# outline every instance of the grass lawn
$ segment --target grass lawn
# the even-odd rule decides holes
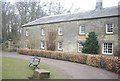
[[[33,68],[28,66],[29,64],[29,62],[28,61],[16,59],[3,57],[2,60],[2,79],[28,79],[28,77],[32,77],[34,71]],[[43,69],[48,70],[52,73],[50,73],[50,78],[55,79],[64,79],[64,77],[61,73],[60,75],[60,72],[57,72],[54,68],[50,67],[45,64],[40,63],[39,68]]]
[[[1,81],[2,77],[2,57],[0,57],[0,81]]]

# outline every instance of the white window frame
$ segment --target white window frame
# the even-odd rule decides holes
[[[58,42],[58,50],[62,51],[63,49],[62,47],[63,47],[63,42]],[[60,45],[62,45],[60,46]],[[60,44],[61,43],[61,44]],[[61,47],[61,48],[60,48]]]
[[[58,35],[63,35],[63,28],[59,27],[58,30]]]
[[[41,35],[44,36],[45,34],[45,29],[43,28],[41,28]]]
[[[114,24],[109,23],[107,24],[106,25],[106,34],[113,34],[113,32]],[[112,25],[112,32],[109,32],[108,29],[109,26],[107,25]]]
[[[41,45],[40,43],[41,47],[41,49],[45,49],[45,42],[43,41],[41,41]]]
[[[26,29],[25,34],[26,36],[30,36],[29,35],[28,33],[29,33],[28,30],[29,29]]]
[[[105,45],[104,44],[106,43],[106,44],[108,44],[108,43],[104,42],[102,46],[102,54],[107,54],[112,55],[113,53],[113,44],[114,43],[108,42],[112,44],[112,48],[110,49],[112,49],[112,53],[108,53],[108,50],[109,46],[108,45],[106,46],[107,48],[105,50]],[[106,51],[106,52],[105,53],[105,51]]]
[[[84,35],[85,33],[85,27],[86,26],[80,26],[79,29],[79,33],[80,35]],[[84,27],[84,31],[83,33],[82,29]]]
[[[78,52],[81,53],[83,51],[79,49],[79,48],[83,48],[82,43],[81,45],[79,41],[77,45],[78,46]]]

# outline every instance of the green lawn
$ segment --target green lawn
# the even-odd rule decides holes
[[[1,81],[2,77],[2,57],[0,57],[0,81]]]
[[[28,66],[29,64],[29,62],[24,60],[20,60],[16,59],[3,57],[2,60],[2,79],[27,79],[27,78],[32,76],[34,71],[33,68]],[[53,68],[48,66],[49,65],[43,64],[40,63],[39,68],[43,69],[48,70],[52,73],[50,73],[50,78],[55,79],[64,79],[64,76],[58,72]]]

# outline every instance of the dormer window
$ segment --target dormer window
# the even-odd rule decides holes
[[[80,26],[79,29],[79,33],[80,35],[84,35],[85,33],[85,26]]]
[[[113,34],[113,30],[114,24],[106,24],[106,34]]]
[[[60,26],[58,29],[58,35],[63,35],[63,30]]]

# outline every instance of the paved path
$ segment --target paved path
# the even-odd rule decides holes
[[[99,68],[92,67],[87,65],[75,63],[66,61],[56,60],[52,59],[44,58],[41,57],[41,62],[49,65],[50,66],[54,68],[65,75],[66,78],[71,79],[118,79],[118,74],[116,74],[112,72],[107,71]],[[30,60],[30,59],[32,56],[21,55],[14,52],[10,53],[6,52],[2,53],[1,52],[0,55],[1,57],[1,53],[3,57],[8,57],[15,58],[19,59]]]

